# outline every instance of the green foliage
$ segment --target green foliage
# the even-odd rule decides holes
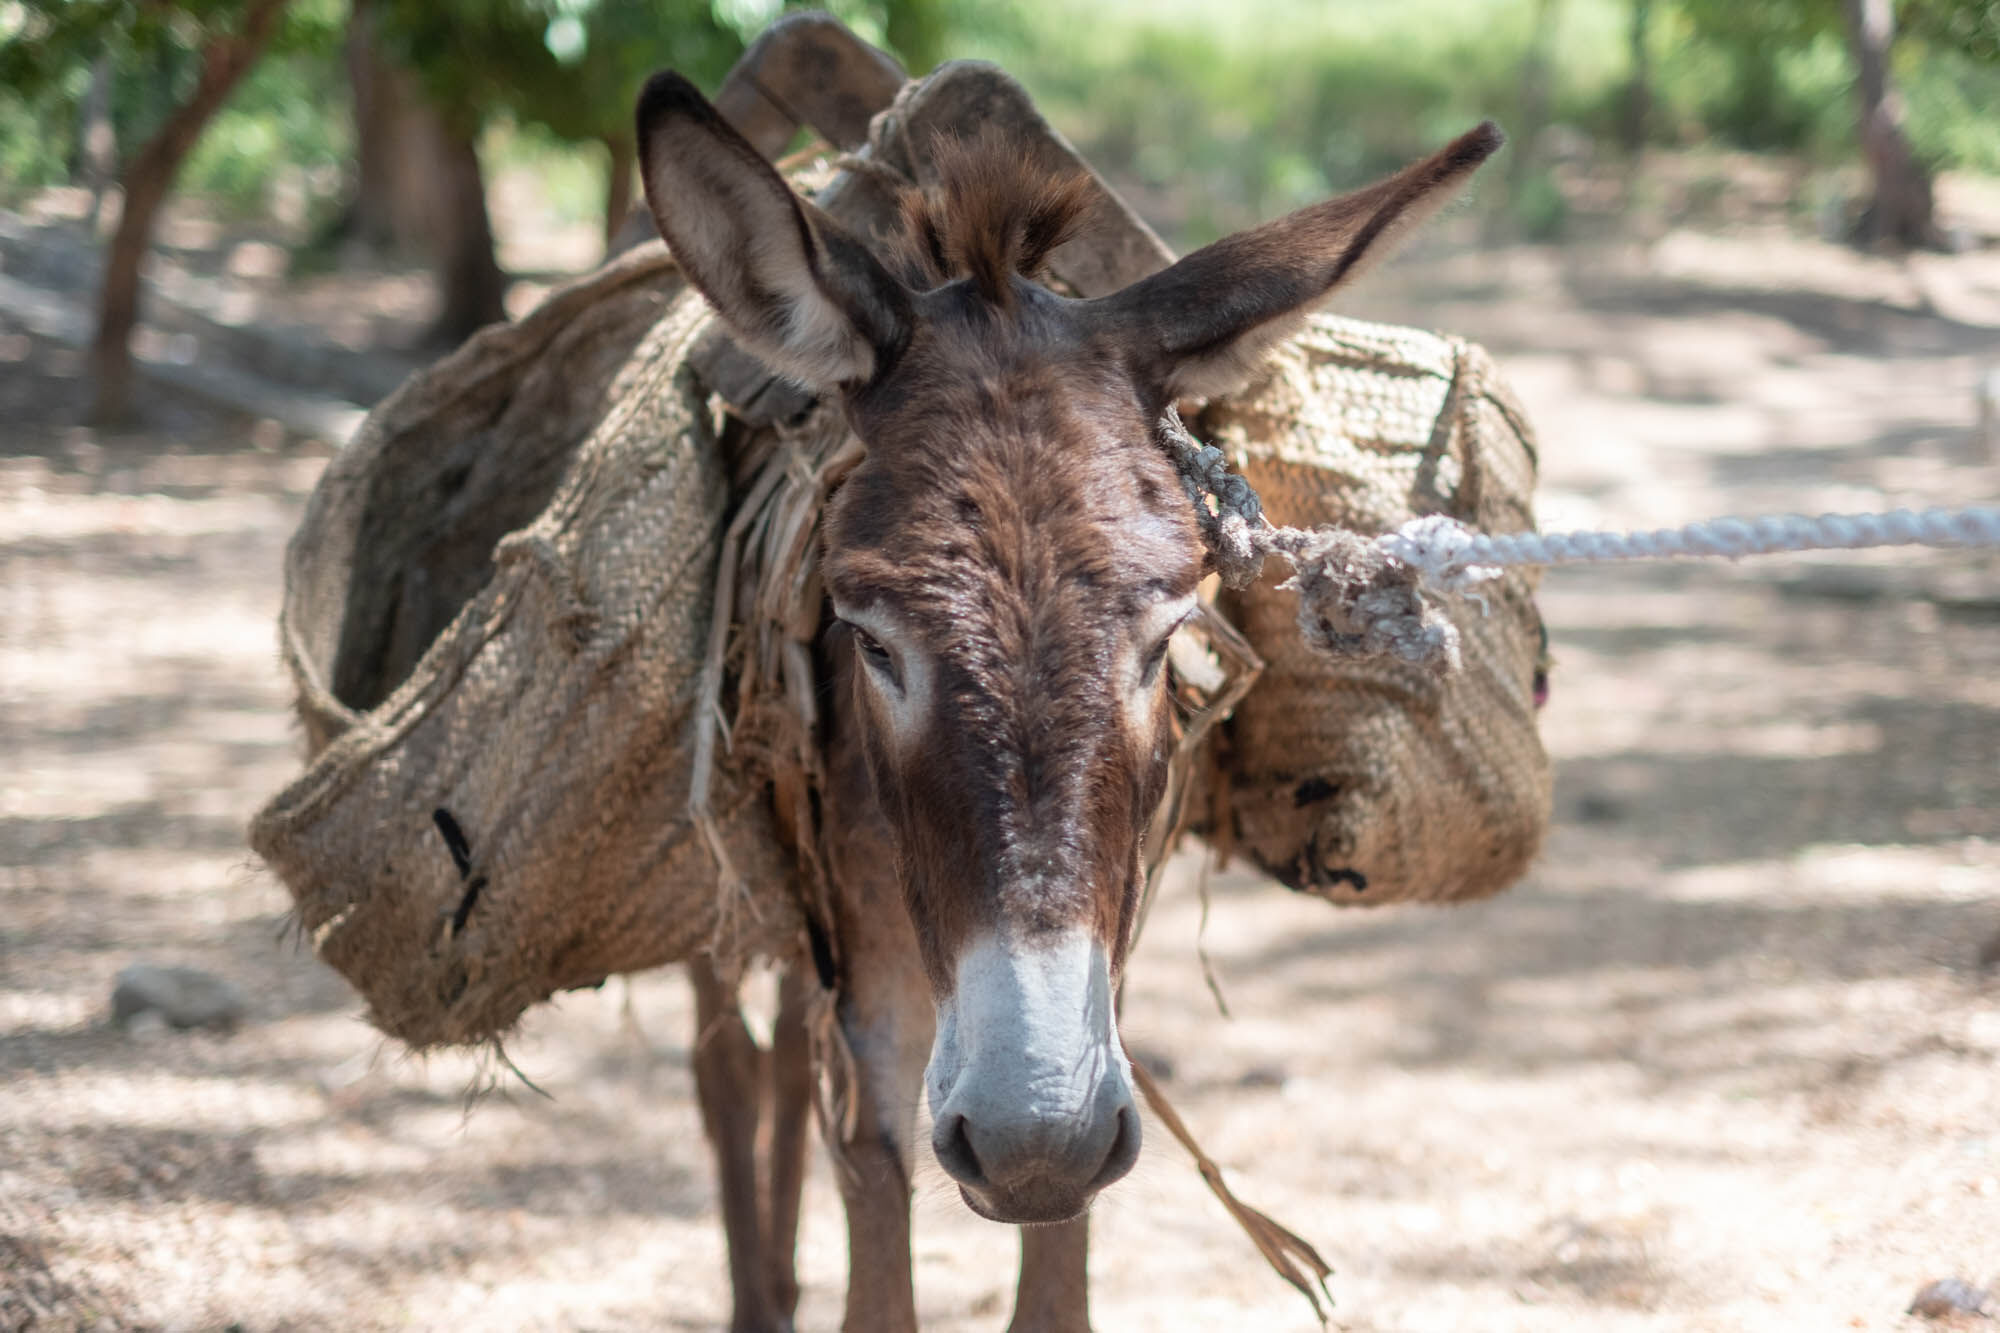
[[[118,143],[125,154],[153,134],[198,78],[202,48],[218,33],[235,29],[246,0],[177,0],[173,4],[133,0],[5,0],[0,3],[0,192],[13,194],[59,182],[68,176],[80,114],[95,61],[106,60],[110,73],[110,113]],[[307,85],[327,83],[314,75],[328,65],[345,24],[346,0],[290,0],[271,51],[294,71],[288,98],[298,103],[299,74],[307,74]],[[325,120],[327,107],[296,106],[281,131],[301,131],[303,120]],[[276,110],[288,99],[283,84],[272,84],[264,105]],[[238,129],[238,139],[267,139],[267,131]],[[205,180],[243,174],[217,165]],[[286,144],[266,153],[266,161],[285,154]],[[327,137],[306,130],[303,143]],[[231,193],[248,194],[240,179]],[[243,114],[225,109],[222,119]]]
[[[1933,163],[2000,175],[2000,73],[2000,0],[1903,0],[1896,11],[1901,34],[1896,74],[1907,105],[1909,134],[1920,156]]]
[[[541,205],[560,223],[602,223],[608,171],[603,153],[580,149],[540,125],[502,120],[490,125],[479,138],[479,153],[490,184],[515,173],[534,179]]]
[[[1062,0],[1019,0],[1012,30],[971,33],[973,50],[1013,69],[1102,168],[1185,203],[1186,214],[1170,224],[1176,240],[1190,244],[1387,170],[1486,114],[1518,130],[1537,0],[1403,0],[1391,6],[1354,0],[1279,0],[1228,16],[1207,0],[1108,0],[1094,9],[1090,41],[1076,41]],[[1845,161],[1855,153],[1853,77],[1840,0],[1655,0],[1651,34],[1650,131],[1658,141],[1685,146],[1707,142]],[[1918,148],[1938,164],[1987,168],[2000,155],[2000,0],[1902,0],[1897,76]],[[1552,120],[1607,142],[1616,135],[1630,75],[1631,0],[1553,0],[1553,38],[1542,96]],[[1488,168],[1479,190],[1520,228],[1551,235],[1565,216],[1554,183],[1533,169],[1513,176],[1515,198],[1500,199],[1505,162]]]
[[[927,72],[950,56],[950,38],[955,16],[946,0],[884,0],[883,32],[887,45],[913,74]]]
[[[1806,30],[1790,45],[1773,40],[1707,40],[1686,15],[1667,13],[1667,37],[1656,67],[1653,124],[1656,138],[1683,143],[1712,139],[1745,149],[1800,152],[1824,158],[1846,151],[1853,143],[1852,69],[1843,38],[1836,29]]]
[[[1196,0],[1110,0],[1095,11],[1091,41],[1076,42],[1056,0],[1027,0],[1035,5],[1021,35],[981,44],[979,53],[999,60],[1023,79],[1057,121],[1103,169],[1185,203],[1186,215],[1168,223],[1176,241],[1191,244],[1381,174],[1489,115],[1508,121],[1521,96],[1521,62],[1534,21],[1535,0],[1409,0],[1393,6],[1277,0],[1243,21],[1222,21]],[[1623,73],[1615,26],[1592,20],[1559,30],[1551,64],[1564,75],[1554,99],[1558,113],[1566,112],[1582,90],[1608,90]]]
[[[1950,55],[1969,65],[2000,66],[2000,0],[1905,0],[1897,9],[1898,30],[1942,55]]]
[[[68,174],[68,143],[62,138],[48,134],[42,115],[19,97],[0,96],[0,200],[62,181]]]
[[[1507,202],[1506,209],[1514,234],[1531,241],[1552,241],[1560,238],[1568,221],[1569,202],[1551,173],[1543,169],[1531,172],[1518,182]]]
[[[1675,39],[1663,64],[1665,84],[1672,92],[1683,125],[1692,124],[1734,146],[1759,150],[1822,151],[1851,144],[1853,114],[1847,92],[1853,76],[1846,49],[1841,0],[1678,0],[1667,19]]]
[[[1907,106],[1907,127],[1918,156],[1934,164],[2000,175],[2000,101],[2000,62],[1964,51],[1929,47],[1906,53],[1897,70]],[[1919,69],[1906,74],[1902,66],[1906,63]]]
[[[1676,0],[1676,6],[1702,40],[1726,47],[1744,47],[1766,51],[1801,45],[1826,32],[1838,33],[1842,23],[1841,0]]]
[[[349,162],[353,152],[351,119],[346,113],[348,93],[343,65],[319,53],[292,51],[269,56],[252,69],[229,102],[216,115],[182,169],[179,187],[187,192],[212,197],[238,213],[251,214],[266,207],[273,181],[286,172],[299,173],[304,179],[331,187]]]
[[[1554,24],[1544,89],[1524,89],[1524,65],[1542,0],[1272,0],[1242,11],[1207,0],[1100,0],[1084,34],[1069,0],[829,0],[828,9],[920,71],[947,55],[995,58],[1016,74],[1097,163],[1170,218],[1176,241],[1191,243],[1375,176],[1488,114],[1518,129],[1524,101],[1543,103],[1551,119],[1607,141],[1615,132],[1629,71],[1630,0],[1550,0]],[[384,40],[467,125],[516,126],[501,141],[557,171],[564,143],[624,137],[637,84],[655,67],[677,66],[709,89],[789,0],[373,0]],[[1840,0],[1654,0],[1651,134],[1669,144],[1714,142],[1849,161],[1855,150],[1850,68]],[[67,178],[92,59],[111,61],[113,124],[126,151],[145,138],[195,79],[204,36],[235,21],[246,0],[0,0],[0,192],[18,192]],[[278,44],[216,120],[186,168],[185,187],[255,208],[281,170],[328,179],[351,152],[345,71],[338,55],[350,0],[293,0]],[[2000,171],[2000,0],[1899,0],[1896,75],[1918,152],[1938,165]],[[1500,164],[1479,188],[1490,203],[1514,180],[1505,208],[1517,226],[1545,235],[1562,225],[1562,198],[1547,175]],[[563,178],[581,201],[604,168],[594,147]]]
[[[640,83],[651,70],[671,65],[712,88],[743,49],[741,36],[718,17],[710,0],[388,0],[377,5],[378,30],[387,53],[416,71],[439,106],[470,130],[489,117],[503,113],[568,139],[626,138],[631,134],[631,109]]]

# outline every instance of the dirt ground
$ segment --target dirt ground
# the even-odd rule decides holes
[[[1557,825],[1530,879],[1498,900],[1459,909],[1342,913],[1235,870],[1214,875],[1205,944],[1234,1017],[1222,1018],[1201,979],[1192,856],[1155,913],[1134,964],[1127,1032],[1243,1195],[1315,1241],[1336,1267],[1334,1326],[1359,1333],[1918,1329],[1904,1307],[1929,1280],[2000,1281],[2000,977],[1979,962],[2000,927],[2000,567],[1993,554],[1910,552],[1550,574],[1544,592],[1558,666],[1544,730],[1558,763]],[[161,396],[145,431],[110,435],[71,425],[78,357],[0,323],[0,1329],[717,1329],[728,1311],[714,1193],[690,1088],[691,1000],[678,974],[647,975],[539,1010],[512,1054],[552,1100],[514,1088],[465,1107],[473,1061],[402,1057],[371,1034],[344,984],[282,938],[285,895],[248,860],[243,823],[298,764],[273,642],[281,550],[327,451]],[[2000,454],[1973,436],[1975,380],[2000,354],[2000,253],[1878,260],[1757,228],[1563,250],[1520,248],[1428,259],[1387,272],[1349,309],[1464,331],[1491,343],[1541,426],[1547,527],[1656,525],[1718,514],[2000,500]],[[1165,1134],[1151,1128],[1141,1167],[1095,1209],[1094,1322],[1108,1330],[1313,1329],[1305,1304],[1272,1277]],[[926,1328],[967,1333],[1005,1325],[1016,1239],[964,1212],[933,1166],[920,1185],[916,1275]],[[228,1036],[112,1029],[106,1004],[117,971],[141,958],[211,969],[250,992],[251,1021]],[[845,1269],[838,1196],[822,1162],[807,1185],[801,1329],[836,1328]]]

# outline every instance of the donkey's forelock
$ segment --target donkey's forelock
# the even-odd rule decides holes
[[[1051,252],[1074,234],[1087,220],[1096,196],[1093,180],[1078,172],[1055,172],[1035,162],[1018,143],[990,128],[970,140],[942,134],[934,140],[930,160],[938,176],[933,187],[905,191],[902,202],[904,233],[896,259],[905,283],[923,289],[959,278],[969,278],[986,301],[1005,310],[1013,303],[1013,276],[1036,278]]]

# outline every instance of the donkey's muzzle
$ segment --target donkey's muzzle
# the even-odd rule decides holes
[[[1113,1022],[1108,957],[1102,946],[1081,929],[1022,940],[995,933],[972,943],[958,961],[954,993],[940,1002],[937,1034],[927,1075],[934,1153],[974,1211],[993,1220],[1014,1223],[1057,1223],[1082,1213],[1098,1191],[1127,1174],[1139,1155],[1141,1132],[1128,1066]]]
[[[957,1113],[934,1126],[933,1146],[941,1166],[959,1184],[962,1197],[973,1211],[993,1221],[1026,1224],[1062,1222],[1081,1214],[1100,1190],[1126,1175],[1137,1160],[1141,1139],[1139,1116],[1128,1095],[1112,1114],[1091,1116],[1087,1133],[1077,1136],[1072,1123],[978,1124]]]

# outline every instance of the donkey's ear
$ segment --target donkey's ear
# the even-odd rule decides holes
[[[1392,252],[1396,238],[1440,209],[1505,138],[1489,120],[1437,153],[1376,184],[1216,242],[1096,303],[1109,332],[1131,349],[1141,373],[1154,378],[1171,397],[1210,397],[1242,387],[1270,347],[1295,332],[1311,309],[1370,262]]]
[[[637,137],[645,194],[659,228],[683,271],[711,302],[746,348],[775,370],[817,390],[865,382],[903,345],[910,325],[909,296],[864,247],[830,218],[798,197],[769,163],[679,74],[662,71],[647,81],[637,104]]]

